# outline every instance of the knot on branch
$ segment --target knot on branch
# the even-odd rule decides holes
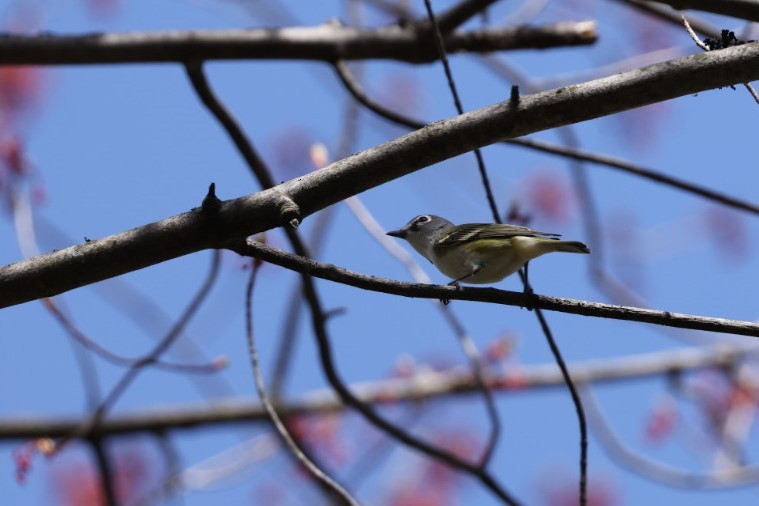
[[[301,212],[297,203],[288,195],[281,191],[278,192],[276,197],[278,209],[283,222],[290,226],[293,229],[297,229],[300,223]]]

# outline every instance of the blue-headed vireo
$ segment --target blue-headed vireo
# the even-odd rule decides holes
[[[452,284],[463,282],[475,284],[493,283],[501,280],[517,271],[527,262],[537,257],[550,252],[590,253],[590,249],[582,242],[558,240],[561,235],[536,231],[526,227],[506,224],[468,224],[456,225],[441,217],[433,215],[419,215],[411,220],[401,229],[388,232],[388,235],[404,239],[410,243],[412,247],[431,262],[444,274],[453,279]]]

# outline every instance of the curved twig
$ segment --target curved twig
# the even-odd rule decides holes
[[[249,356],[252,366],[256,388],[261,402],[275,429],[291,452],[296,458],[313,476],[318,481],[347,504],[358,506],[358,501],[352,497],[348,491],[323,471],[300,449],[276,411],[267,394],[260,368],[257,350],[254,337],[252,304],[253,290],[260,263],[254,261],[246,288],[245,302],[246,322],[246,332]]]
[[[241,255],[254,257],[299,272],[305,272],[313,276],[367,290],[410,297],[478,301],[521,307],[531,307],[572,314],[646,323],[671,327],[748,336],[759,337],[759,323],[676,313],[665,311],[631,307],[508,291],[490,288],[459,287],[400,282],[354,272],[331,264],[327,264],[294,255],[256,242],[251,239],[229,247]]]

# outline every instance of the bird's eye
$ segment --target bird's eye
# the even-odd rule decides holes
[[[420,216],[417,220],[417,224],[418,222],[419,224],[428,222],[432,219],[428,216],[426,215],[422,215],[424,216]]]

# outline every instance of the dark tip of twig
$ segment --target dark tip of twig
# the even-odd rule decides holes
[[[201,209],[203,213],[210,215],[215,214],[220,209],[222,201],[216,196],[215,191],[215,183],[211,183],[209,186],[208,193],[204,198],[201,205]]]
[[[519,87],[517,85],[513,85],[511,88],[510,95],[510,99],[509,99],[511,107],[514,109],[518,108],[519,103],[520,99]]]

